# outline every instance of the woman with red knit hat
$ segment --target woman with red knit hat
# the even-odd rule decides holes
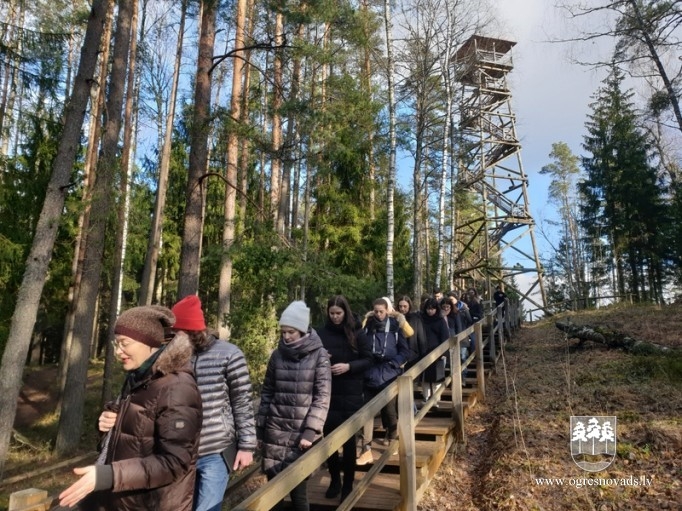
[[[79,503],[80,510],[118,511],[147,509],[191,511],[192,505],[199,432],[201,427],[201,399],[189,363],[192,351],[188,337],[181,333],[165,344],[165,330],[174,323],[175,317],[169,309],[157,305],[131,308],[121,314],[115,325],[115,353],[128,373],[120,395],[100,416],[98,425],[103,437],[99,456],[96,465],[73,469],[81,478],[60,494],[60,505],[71,507]]]
[[[256,442],[256,438],[252,391],[248,368],[244,355],[238,347],[207,332],[200,299],[195,295],[190,295],[177,302],[172,309],[177,319],[172,329],[184,332],[189,336],[194,351],[192,361],[195,375],[203,405],[203,416],[200,436],[194,502],[194,511],[220,511],[231,471],[246,467],[252,463]]]

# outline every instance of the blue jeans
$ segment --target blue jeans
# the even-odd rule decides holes
[[[196,466],[196,478],[193,509],[196,511],[220,511],[229,479],[229,474],[224,460],[220,452],[199,457]]]

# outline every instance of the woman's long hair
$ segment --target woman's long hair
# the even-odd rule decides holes
[[[355,326],[356,322],[347,300],[343,295],[335,295],[330,298],[327,303],[327,319],[331,324],[331,320],[329,316],[329,311],[330,307],[335,306],[340,307],[344,312],[344,316],[341,325],[342,326],[347,339],[353,349],[357,351],[357,343],[355,335]]]
[[[414,310],[414,306],[412,301],[409,296],[405,295],[402,295],[396,302],[396,306],[402,301],[404,301],[408,303],[409,308],[409,312],[415,311]]]

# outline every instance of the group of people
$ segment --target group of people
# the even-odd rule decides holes
[[[252,388],[245,356],[237,346],[219,338],[208,331],[198,296],[187,296],[170,309],[159,306],[138,306],[121,313],[115,325],[114,350],[127,375],[119,397],[104,407],[97,424],[101,436],[99,457],[94,465],[73,469],[80,478],[60,494],[60,505],[88,510],[169,509],[184,511],[220,511],[230,472],[251,465],[256,448],[261,450],[263,472],[271,480],[324,436],[333,431],[429,351],[482,316],[482,310],[475,290],[468,290],[465,303],[454,294],[425,296],[418,311],[406,295],[398,299],[395,310],[389,297],[378,298],[364,318],[353,313],[346,298],[338,294],[328,300],[324,324],[316,329],[310,327],[310,310],[303,301],[293,301],[279,316],[280,337],[266,368],[258,409],[254,410]],[[352,491],[357,465],[373,461],[372,447],[374,419],[360,431],[361,448],[358,454],[355,435],[327,460],[331,480],[325,497],[342,500]],[[387,446],[398,437],[397,396],[380,411],[386,435],[381,441]],[[307,478],[289,493],[295,510],[308,510]],[[437,361],[424,374],[425,386],[445,377]]]

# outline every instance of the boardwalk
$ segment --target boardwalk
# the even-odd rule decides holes
[[[451,392],[445,391],[437,408],[432,408],[425,417],[415,428],[416,450],[417,488],[419,496],[425,491],[431,479],[438,469],[453,441],[453,429]],[[401,509],[400,474],[399,470],[400,460],[398,453],[389,457],[381,472],[374,477],[366,490],[352,508],[358,511],[396,511]],[[339,498],[329,499],[324,496],[330,482],[328,471],[323,465],[310,476],[308,487],[308,494],[312,511],[324,511],[337,509],[339,505]],[[388,449],[379,441],[385,436],[378,419],[375,422],[375,439],[372,446],[375,462]],[[474,406],[479,396],[477,388],[464,388],[465,402],[465,415],[470,408]],[[357,485],[365,476],[372,465],[359,466],[355,479]],[[470,378],[467,382],[474,383],[476,378]],[[419,399],[416,391],[415,400]]]

